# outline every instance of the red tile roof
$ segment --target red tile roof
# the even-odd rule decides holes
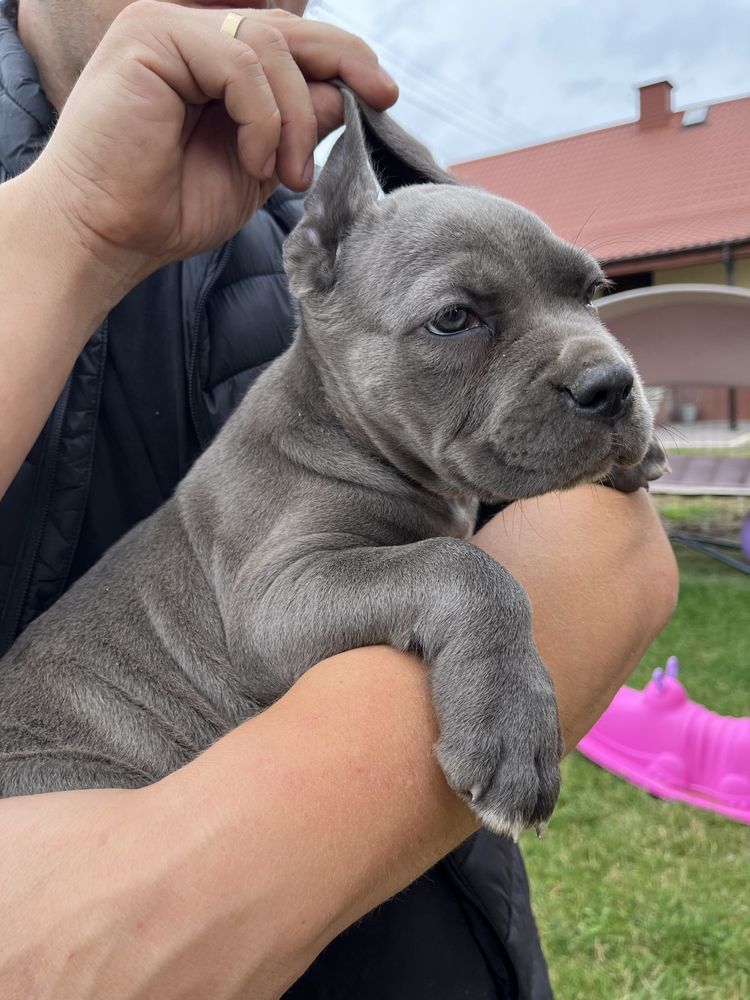
[[[750,239],[750,97],[712,104],[704,124],[683,127],[681,110],[670,114],[660,124],[643,127],[638,121],[581,134],[456,165],[451,168],[458,178],[520,203],[537,213],[558,234],[583,246],[606,262]]]

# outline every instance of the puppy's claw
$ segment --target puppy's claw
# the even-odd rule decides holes
[[[485,827],[494,833],[511,839],[514,843],[518,844],[524,825],[523,819],[518,816],[513,817],[501,816],[488,810],[486,811],[481,808],[477,810],[477,814]]]
[[[547,822],[541,822],[537,823],[535,827],[538,839],[543,839],[546,833],[547,827]]]
[[[482,795],[484,790],[481,784],[477,783],[478,784],[473,785],[470,791],[469,795],[472,802],[477,802]]]

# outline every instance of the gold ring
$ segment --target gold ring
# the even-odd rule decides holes
[[[240,25],[245,18],[245,15],[241,15],[235,12],[230,12],[225,17],[220,29],[221,32],[233,38],[235,38]]]

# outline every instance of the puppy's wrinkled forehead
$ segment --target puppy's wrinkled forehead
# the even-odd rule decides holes
[[[594,260],[584,251],[561,240],[533,213],[514,203],[470,187],[427,184],[403,188],[382,199],[366,231],[356,235],[349,260],[356,270],[365,269],[377,277],[378,286],[395,290],[416,308],[425,299],[467,293],[476,299],[501,297],[507,300],[544,294],[567,295],[584,287],[602,273]],[[367,251],[360,243],[367,240]]]

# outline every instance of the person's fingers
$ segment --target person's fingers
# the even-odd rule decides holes
[[[398,88],[395,82],[379,64],[376,54],[362,39],[330,24],[286,16],[280,11],[268,11],[262,16],[273,20],[284,34],[291,54],[308,81],[324,81],[339,77],[376,110],[385,110],[394,104],[398,96]]]
[[[312,179],[312,154],[317,142],[317,121],[307,84],[290,53],[283,32],[260,18],[244,18],[233,37],[220,31],[214,18],[197,20],[184,18],[184,28],[175,38],[179,52],[188,64],[190,75],[206,98],[222,99],[228,115],[237,126],[237,155],[244,169],[259,181],[275,173],[281,182],[296,190],[304,190]],[[166,80],[173,85],[177,76]]]
[[[279,147],[282,131],[282,117],[274,91],[266,74],[261,58],[255,50],[239,41],[228,39],[226,43],[232,47],[231,61],[228,65],[223,94],[226,111],[237,126],[237,153],[240,163],[249,174],[259,180],[264,180],[271,176],[277,168]]]
[[[380,67],[374,52],[359,38],[333,26],[301,19],[282,11],[246,11],[234,37],[220,31],[227,13],[223,10],[198,10],[151,0],[135,0],[118,16],[120,40],[128,36],[131,46],[122,70],[129,75],[128,91],[141,91],[142,104],[150,104],[155,96],[157,79],[168,86],[188,108],[220,100],[237,128],[237,156],[241,167],[253,178],[262,182],[273,175],[292,188],[303,189],[311,179],[312,153],[317,141],[341,122],[341,97],[331,88],[318,85],[339,76],[375,108],[386,108],[397,98],[397,86]],[[116,46],[119,40],[115,36],[109,44]],[[189,126],[182,134],[189,136]]]
[[[125,21],[127,31],[130,17],[135,19],[135,38],[144,38],[140,45],[133,44],[132,56],[126,65],[127,71],[141,83],[139,69],[155,75],[165,83],[188,105],[203,105],[212,100],[222,101],[229,116],[238,128],[238,155],[243,168],[256,180],[264,180],[274,173],[276,154],[281,134],[281,116],[274,93],[264,71],[260,56],[251,46],[220,31],[223,17],[196,16],[198,12],[153,0],[140,0],[126,7],[116,21]],[[142,32],[145,24],[150,30],[147,36]]]
[[[235,37],[248,43],[259,58],[266,78],[273,92],[280,115],[281,132],[277,151],[276,172],[282,183],[295,190],[303,190],[311,183],[313,172],[312,154],[318,140],[318,123],[308,86],[290,52],[283,33],[273,26],[249,22],[246,33],[244,21]],[[253,141],[252,133],[248,132],[246,137],[241,128],[238,138],[240,144]]]

